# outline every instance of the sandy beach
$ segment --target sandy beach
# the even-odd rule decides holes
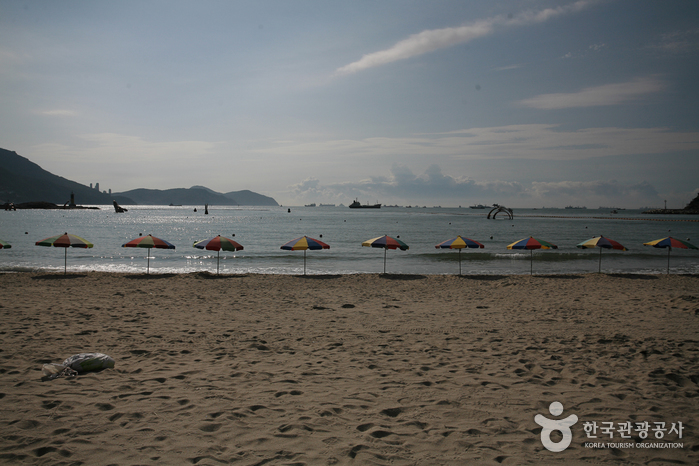
[[[566,464],[697,464],[699,460],[699,331],[699,276],[660,275],[452,276],[390,275],[211,275],[207,273],[172,275],[90,273],[82,274],[0,274],[0,402],[1,410],[0,463],[30,464],[365,465]],[[102,352],[115,358],[115,368],[67,378],[43,381],[41,367],[81,352]],[[576,414],[570,447],[558,453],[544,448],[536,414],[555,420]],[[644,442],[635,427],[625,439],[618,424],[646,422],[652,426]],[[561,402],[565,410],[558,418],[548,411],[552,401]],[[599,425],[595,438],[587,438],[583,424]],[[601,432],[605,422],[615,425],[610,435]],[[666,447],[642,448],[649,442],[663,443]],[[665,422],[662,439],[653,427]],[[682,422],[682,437],[670,427]]]

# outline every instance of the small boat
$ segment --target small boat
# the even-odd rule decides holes
[[[310,203],[312,204],[305,205],[305,207],[316,207],[316,203]]]
[[[335,204],[325,204],[321,203],[320,206],[321,207],[335,207]]]
[[[565,209],[588,209],[584,206],[566,206]]]
[[[480,204],[475,204],[477,205],[473,205],[469,206],[469,208],[474,209],[486,209],[487,207],[487,206]]]
[[[374,205],[368,204],[361,204],[356,198],[349,206],[349,208],[370,208],[377,209],[381,207],[381,203],[372,204]]]

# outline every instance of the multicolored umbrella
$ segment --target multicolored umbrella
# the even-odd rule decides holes
[[[148,264],[147,273],[149,273],[149,266],[150,250],[151,248],[166,249],[175,249],[175,245],[168,242],[159,238],[153,236],[149,234],[149,235],[140,237],[126,243],[122,244],[122,247],[129,247],[148,248]]]
[[[530,250],[530,274],[533,274],[533,250],[538,249],[557,249],[557,246],[551,243],[541,240],[535,238],[530,236],[530,237],[518,241],[507,246],[507,249],[526,249]]]
[[[194,247],[199,249],[212,250],[218,251],[217,262],[217,274],[219,274],[220,250],[231,251],[235,251],[244,250],[243,246],[231,239],[219,235],[215,237],[207,240],[195,242],[193,246]]]
[[[88,248],[92,248],[93,244],[83,238],[75,235],[69,234],[67,232],[63,234],[55,236],[36,242],[35,245],[39,246],[56,247],[61,247],[65,248],[64,255],[64,274],[67,274],[67,247]]]
[[[0,249],[6,249],[11,248],[11,245],[8,243],[2,240],[0,240]]]
[[[459,275],[461,275],[461,256],[460,258],[461,249],[468,248],[484,248],[484,245],[478,242],[468,238],[462,238],[461,236],[457,236],[457,237],[447,240],[435,246],[435,248],[448,249],[457,249],[459,253]]]
[[[363,242],[362,246],[377,248],[384,248],[384,275],[386,272],[386,253],[388,249],[393,249],[408,250],[409,246],[403,242],[398,239],[394,238],[385,235],[380,237],[374,238]]]
[[[623,251],[627,251],[628,249],[619,243],[613,240],[601,236],[599,237],[595,237],[584,242],[580,243],[575,247],[583,249],[588,249],[596,247],[600,249],[599,262],[599,268],[598,272],[601,273],[601,265],[602,249],[614,249]]]
[[[311,250],[329,249],[331,247],[329,245],[318,240],[305,236],[303,236],[290,241],[286,244],[282,245],[280,249],[293,251],[298,250],[304,250],[304,276],[306,273],[306,250],[310,249]]]
[[[699,249],[695,246],[685,241],[681,240],[671,237],[664,238],[645,243],[643,244],[646,246],[652,246],[656,248],[668,248],[668,257],[667,272],[669,275],[670,252],[672,248],[691,249]]]

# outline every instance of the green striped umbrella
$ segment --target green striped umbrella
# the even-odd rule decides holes
[[[530,250],[530,274],[533,274],[533,249],[557,249],[557,246],[551,243],[541,240],[535,238],[530,236],[529,238],[525,238],[507,246],[507,249],[523,249]]]
[[[64,257],[64,274],[67,274],[67,251],[68,247],[85,248],[92,248],[93,244],[83,238],[75,235],[69,234],[67,232],[63,234],[55,236],[36,242],[35,245],[39,246],[54,247],[61,247],[65,248]]]

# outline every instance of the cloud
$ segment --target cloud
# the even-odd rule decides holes
[[[574,93],[560,93],[544,94],[519,101],[520,105],[527,107],[546,110],[551,110],[569,108],[618,105],[641,97],[648,94],[661,91],[664,86],[659,80],[649,77],[635,79],[630,82],[609,84],[586,88]]]
[[[475,180],[465,177],[444,174],[438,165],[432,164],[421,174],[415,174],[405,165],[393,164],[389,176],[378,176],[355,182],[323,184],[317,179],[310,178],[291,187],[295,197],[306,202],[327,201],[344,202],[357,198],[365,200],[414,204],[442,204],[452,207],[457,199],[465,206],[472,203],[496,201],[509,206],[529,207],[540,205],[563,207],[570,204],[579,205],[586,203],[592,208],[602,205],[636,206],[658,203],[660,198],[656,188],[646,181],[633,184],[625,184],[615,180],[577,181],[563,181],[551,182],[535,181],[528,185],[517,182],[497,180]]]
[[[532,195],[543,199],[550,198],[584,198],[597,197],[617,200],[630,197],[646,199],[657,199],[658,193],[654,187],[649,183],[645,181],[634,185],[624,185],[614,180],[608,181],[587,181],[583,182],[573,181],[549,182],[532,182]]]
[[[330,154],[336,159],[356,166],[364,160],[394,160],[399,157],[405,159],[422,160],[426,156],[455,161],[492,159],[497,158],[551,160],[578,160],[609,156],[647,154],[661,154],[679,151],[699,151],[699,132],[674,132],[664,128],[587,128],[571,131],[560,130],[557,124],[524,124],[494,127],[472,128],[449,132],[421,134],[400,138],[383,137],[354,140],[292,141],[256,150],[256,153],[289,157],[302,157],[323,160]]]
[[[650,49],[656,51],[664,56],[668,54],[676,55],[684,55],[695,54],[699,49],[699,28],[694,29],[675,31],[661,35],[657,42],[649,46]]]
[[[515,16],[499,16],[475,22],[468,25],[423,31],[398,42],[390,48],[364,55],[361,59],[337,69],[335,74],[342,75],[352,74],[366,69],[417,56],[437,50],[468,42],[495,33],[496,27],[523,26],[540,23],[561,15],[580,11],[594,2],[587,0],[581,0],[572,4],[533,12],[525,12]]]
[[[482,182],[460,176],[456,177],[443,174],[441,168],[435,164],[430,165],[422,174],[416,175],[405,165],[394,163],[390,170],[390,176],[376,176],[359,181],[351,182],[334,183],[323,185],[316,178],[309,178],[300,183],[291,186],[293,194],[298,198],[309,200],[313,200],[318,197],[344,202],[348,199],[361,198],[401,199],[412,201],[428,199],[432,200],[502,196],[516,196],[524,193],[524,188],[521,184],[516,182],[494,181]]]

